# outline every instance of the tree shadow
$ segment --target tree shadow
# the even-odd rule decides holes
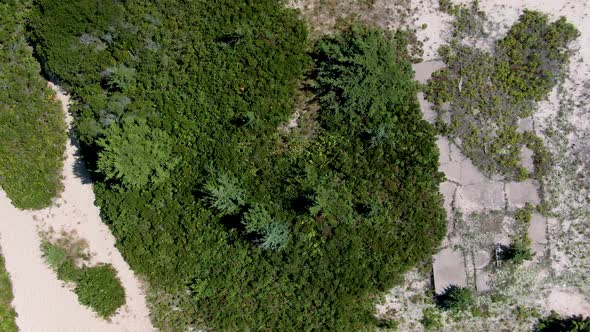
[[[76,136],[74,129],[68,129],[68,135],[72,145],[76,147],[76,151],[73,156],[74,160],[72,167],[74,176],[80,179],[83,184],[90,184],[93,182],[91,174],[87,169],[86,164],[84,160],[84,156],[81,154],[82,148]]]
[[[590,331],[590,317],[584,317],[580,315],[576,315],[568,317],[562,317],[555,312],[551,312],[550,316],[545,318],[541,319],[534,329],[535,332],[554,332],[573,331],[586,332]]]

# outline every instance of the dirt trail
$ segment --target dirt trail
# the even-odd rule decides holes
[[[4,192],[0,190],[0,242],[13,285],[15,298],[13,304],[18,315],[16,321],[21,331],[67,332],[87,331],[91,332],[108,331],[154,331],[149,319],[149,313],[140,283],[115,247],[115,240],[108,228],[100,219],[99,208],[94,205],[94,195],[91,184],[85,175],[85,170],[77,157],[77,148],[71,140],[67,142],[63,174],[65,191],[52,207],[37,211],[21,211],[12,206]],[[79,236],[87,241],[91,252],[95,253],[93,261],[113,264],[126,291],[126,303],[109,322],[100,318],[90,309],[79,304],[75,294],[63,282],[59,281],[41,257],[39,230],[50,228],[57,230],[74,230]],[[67,124],[71,124],[71,117],[67,111],[69,97],[51,83],[50,85],[57,92],[57,98],[62,102]]]

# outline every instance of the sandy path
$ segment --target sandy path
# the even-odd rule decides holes
[[[63,172],[65,189],[61,197],[52,207],[37,211],[21,211],[12,206],[4,192],[0,190],[0,242],[6,261],[6,267],[11,276],[15,297],[14,306],[18,316],[15,322],[23,332],[115,331],[154,331],[149,319],[149,313],[140,283],[115,247],[115,240],[108,228],[99,218],[99,210],[94,204],[94,195],[91,184],[84,180],[84,170],[76,163],[77,148],[70,140],[67,145]],[[55,274],[41,258],[39,228],[49,228],[75,230],[80,237],[87,240],[91,252],[95,253],[93,260],[112,264],[116,269],[126,291],[126,305],[108,322],[100,318],[88,308],[79,304],[75,294],[56,278]],[[69,98],[55,86],[50,84],[63,104],[67,123],[71,124],[71,117],[67,111]]]

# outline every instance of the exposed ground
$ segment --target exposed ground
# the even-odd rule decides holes
[[[12,280],[15,298],[13,304],[17,314],[16,323],[21,331],[50,331],[60,332],[85,330],[90,331],[153,331],[141,284],[115,247],[115,240],[108,228],[100,219],[99,210],[94,204],[94,196],[91,185],[86,176],[84,167],[77,154],[77,148],[74,142],[70,141],[67,146],[63,173],[65,190],[60,198],[49,208],[36,211],[22,211],[13,207],[4,192],[0,191],[0,242],[6,261],[6,268]],[[103,320],[88,308],[79,304],[75,294],[60,281],[41,256],[39,231],[49,229],[74,231],[81,237],[87,240],[90,250],[95,253],[93,260],[113,264],[126,291],[126,303],[110,321]],[[71,121],[67,108],[70,99],[55,86],[51,85],[62,103],[68,126]]]

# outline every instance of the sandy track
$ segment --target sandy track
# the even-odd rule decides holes
[[[144,295],[140,283],[115,247],[115,240],[108,228],[100,219],[99,210],[94,204],[94,195],[91,184],[85,180],[83,167],[79,166],[76,147],[70,140],[67,145],[63,173],[65,191],[52,207],[37,211],[21,211],[12,206],[4,192],[0,190],[0,242],[6,261],[6,267],[11,277],[15,298],[13,303],[18,315],[16,322],[22,332],[116,331],[153,331]],[[57,230],[75,230],[78,235],[87,241],[91,252],[95,253],[93,261],[113,264],[126,291],[126,303],[109,322],[100,318],[90,309],[79,304],[75,295],[63,282],[59,281],[41,257],[39,230],[50,228]],[[50,85],[57,93],[57,97],[62,103],[68,126],[72,120],[67,110],[69,98],[55,86]]]

